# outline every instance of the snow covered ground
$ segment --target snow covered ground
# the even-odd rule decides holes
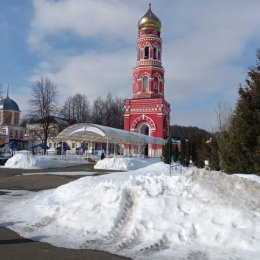
[[[113,158],[106,158],[102,160],[99,160],[94,167],[96,169],[102,169],[117,170],[121,170],[125,171],[130,170],[135,170],[149,165],[160,161],[160,158],[124,158],[117,157]]]
[[[6,162],[4,167],[9,168],[37,169],[55,168],[60,167],[64,167],[78,163],[86,163],[88,162],[79,156],[69,157],[71,156],[63,157],[57,157],[33,155],[27,151],[22,151],[17,153]],[[138,169],[160,161],[160,158],[127,158],[117,157],[115,158],[106,158],[102,160],[97,161],[96,165],[93,167],[96,169],[123,170],[124,171]]]
[[[23,151],[15,154],[14,156],[7,160],[4,167],[9,168],[37,169],[55,168],[60,167],[64,167],[78,163],[87,163],[87,161],[78,156],[72,158],[68,156],[64,157],[38,156],[40,155],[34,156],[27,151]],[[128,158],[116,157],[114,158],[106,158],[102,160],[97,161],[96,165],[93,167],[96,169],[121,170],[125,171],[138,169],[160,161],[160,158]]]
[[[11,168],[35,169],[43,169],[50,168],[65,167],[70,165],[74,165],[78,163],[87,163],[87,161],[78,156],[79,160],[75,160],[75,157],[60,157],[42,156],[36,155],[38,156],[33,156],[32,154],[27,151],[19,151],[19,153],[17,153],[12,157],[7,160],[4,167]]]
[[[195,168],[191,169],[183,168],[182,175],[178,174],[169,177],[169,166],[160,162],[133,171],[112,173],[108,175],[84,177],[55,189],[38,192],[18,191],[9,191],[10,193],[0,196],[0,222],[27,238],[47,242],[56,246],[71,248],[84,248],[100,250],[141,260],[168,260],[172,259],[191,260],[222,260],[226,259],[239,260],[260,260],[260,184],[255,181],[218,172],[211,172]],[[256,175],[255,179],[260,180]]]

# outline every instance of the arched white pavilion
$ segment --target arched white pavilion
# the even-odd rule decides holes
[[[108,150],[109,144],[118,145],[123,145],[124,149],[124,155],[129,155],[138,154],[142,153],[142,150],[145,145],[151,145],[153,144],[158,146],[158,152],[152,156],[161,156],[162,147],[165,143],[165,140],[163,139],[128,131],[113,128],[105,126],[88,123],[79,123],[68,127],[62,131],[56,136],[55,140],[61,142],[66,142],[69,140],[80,142],[95,143],[101,143],[106,144],[106,150],[108,154]]]

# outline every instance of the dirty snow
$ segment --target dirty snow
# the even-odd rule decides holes
[[[260,184],[237,176],[232,176],[217,172],[211,172],[197,169],[183,170],[184,175],[169,176],[169,166],[162,163],[157,163],[135,171],[125,172],[118,172],[108,175],[92,177],[85,177],[54,189],[40,192],[12,191],[8,194],[0,196],[0,205],[1,211],[0,222],[17,232],[23,237],[47,242],[56,246],[71,248],[102,250],[140,260],[198,259],[203,260],[231,259],[256,260],[260,259]]]
[[[252,174],[234,174],[240,177],[245,178],[249,180],[254,181],[260,183],[260,176],[259,176]]]
[[[149,165],[153,163],[159,162],[161,160],[158,158],[129,158],[115,157],[113,158],[104,158],[103,160],[99,160],[94,167],[96,169],[101,169],[120,170],[126,171],[129,170],[135,170]]]
[[[77,160],[71,161],[69,157],[67,158],[58,157],[40,156],[39,155],[35,156],[34,156],[26,151],[22,152],[21,152],[14,154],[14,156],[8,159],[4,167],[9,168],[13,168],[34,169],[43,169],[50,168],[65,167],[70,165],[74,165],[76,163],[86,163],[86,161],[84,160]]]

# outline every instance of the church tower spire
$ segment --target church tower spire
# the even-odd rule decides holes
[[[161,60],[162,54],[162,41],[160,37],[161,22],[154,13],[153,14],[150,3],[148,10],[144,16],[139,20],[138,25],[139,30],[136,49],[137,49],[137,58],[136,65],[133,71],[133,98],[163,97],[164,97],[164,71]]]
[[[135,66],[133,72],[132,99],[126,99],[124,106],[124,129],[128,131],[133,131],[155,137],[166,139],[169,134],[170,106],[168,102],[165,100],[164,91],[164,69],[162,65],[162,50],[161,27],[161,21],[152,11],[150,3],[148,9],[138,22],[138,36],[136,44],[137,57]],[[158,150],[162,149],[153,144],[146,147],[145,155],[150,156],[158,156]]]

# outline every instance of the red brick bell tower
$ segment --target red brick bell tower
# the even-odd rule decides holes
[[[128,131],[133,131],[155,137],[166,139],[169,134],[170,106],[168,102],[166,102],[164,95],[164,69],[161,62],[162,52],[162,40],[160,36],[161,22],[154,14],[151,9],[151,4],[149,4],[149,8],[146,14],[139,20],[138,25],[139,32],[137,42],[137,60],[136,65],[133,70],[133,76],[132,99],[125,100],[124,109],[124,129]],[[146,152],[147,155],[152,156],[158,155],[158,147],[155,145],[149,145]]]

